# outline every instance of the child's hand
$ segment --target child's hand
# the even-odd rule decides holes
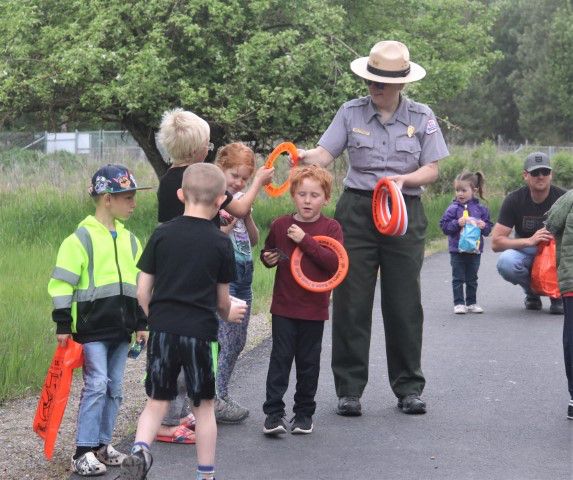
[[[137,331],[136,334],[136,342],[139,343],[142,341],[144,342],[144,345],[148,343],[147,342],[149,336],[149,332],[147,331]]]
[[[475,222],[476,224],[480,229],[484,229],[486,225],[484,221],[480,219]]]
[[[463,216],[458,219],[458,223],[460,227],[464,227],[465,226],[467,217],[466,217]]]
[[[231,323],[241,323],[246,313],[248,306],[246,302],[235,297],[231,297],[231,305],[227,321]]]
[[[266,265],[270,266],[274,266],[278,263],[280,254],[278,252],[274,251],[264,251],[263,254],[263,258]]]
[[[272,183],[272,177],[274,173],[274,167],[270,168],[266,168],[265,166],[261,166],[255,174],[254,178],[253,183],[258,183],[261,185],[266,185]]]
[[[232,223],[236,222],[236,218],[224,210],[220,210],[219,212],[220,222],[221,226],[227,226],[232,224]]]
[[[72,337],[72,335],[70,334],[57,334],[56,336],[58,345],[62,347],[66,347],[68,339]]]
[[[297,244],[301,242],[305,235],[305,233],[298,225],[294,224],[293,224],[288,228],[287,232],[287,236],[291,239]]]

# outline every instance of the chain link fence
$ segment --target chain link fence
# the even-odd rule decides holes
[[[48,154],[58,151],[64,151],[74,154],[87,155],[96,160],[103,163],[123,158],[139,161],[146,159],[144,152],[130,134],[125,131],[116,131],[96,130],[98,131],[50,132],[0,132],[0,151],[12,149],[29,149],[38,150]]]

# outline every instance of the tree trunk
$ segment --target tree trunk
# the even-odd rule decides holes
[[[155,129],[149,126],[134,116],[130,115],[125,115],[122,120],[123,124],[137,142],[144,152],[148,160],[159,179],[165,174],[169,166],[164,160],[157,146],[155,139]]]

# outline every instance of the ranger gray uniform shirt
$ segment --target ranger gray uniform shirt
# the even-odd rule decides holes
[[[381,123],[377,110],[369,96],[352,100],[342,105],[328,128],[317,143],[324,148],[336,159],[344,150],[348,149],[349,167],[343,183],[346,187],[364,190],[373,190],[377,182],[381,177],[407,174],[415,171],[421,167],[450,155],[443,136],[434,114],[428,106],[412,101],[401,95],[399,106],[390,120],[386,123]],[[423,187],[403,187],[402,192],[408,195],[420,196]]]

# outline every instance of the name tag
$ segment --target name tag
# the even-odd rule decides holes
[[[352,132],[368,136],[370,135],[370,132],[368,131],[363,130],[355,127],[355,128],[352,129]]]

